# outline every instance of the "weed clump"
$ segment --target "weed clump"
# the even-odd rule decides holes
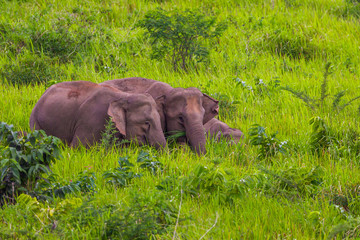
[[[109,219],[105,221],[103,238],[128,239],[148,239],[165,233],[169,227],[173,224],[176,217],[176,208],[167,201],[160,197],[156,197],[152,199],[135,195],[130,206],[119,212],[115,212]]]
[[[134,166],[133,164],[129,162],[127,155],[126,157],[120,157],[118,162],[120,166],[118,168],[104,172],[103,177],[105,180],[108,179],[107,183],[112,184],[119,187],[124,187],[131,183],[132,179],[141,177],[141,174],[138,174],[131,171]]]
[[[60,79],[65,76],[63,72],[58,68],[56,66],[52,65],[53,61],[49,58],[45,56],[40,57],[36,55],[26,55],[20,58],[19,58],[18,62],[14,62],[10,64],[6,64],[1,68],[3,68],[0,75],[3,78],[9,83],[13,85],[32,84],[41,83],[45,83],[49,82],[54,79]]]
[[[138,156],[137,158],[137,162],[140,163],[140,168],[146,169],[152,173],[154,175],[156,175],[163,172],[163,164],[160,162],[155,160],[156,158],[156,156],[151,156],[148,152],[142,151],[141,151]]]
[[[320,166],[318,166],[308,169],[303,167],[299,168],[291,168],[284,170],[274,170],[274,171],[263,168],[259,168],[260,172],[258,173],[243,179],[243,181],[249,188],[267,196],[274,197],[279,195],[289,199],[293,199],[303,197],[314,196],[319,193],[321,185],[323,181],[324,172]]]
[[[325,196],[330,199],[330,203],[338,208],[342,214],[343,217],[341,222],[333,225],[329,231],[328,239],[332,239],[338,236],[345,238],[358,238],[360,235],[359,227],[360,225],[360,206],[359,202],[360,198],[360,184],[355,184],[353,185],[346,185],[339,188],[331,188],[325,191]]]
[[[245,194],[246,188],[244,184],[233,179],[229,179],[230,174],[221,168],[215,167],[210,168],[200,165],[198,165],[188,176],[180,177],[173,176],[165,178],[157,187],[160,190],[182,192],[189,196],[200,198],[210,198],[215,199],[218,203],[225,204],[232,204],[235,199],[241,197]]]
[[[257,124],[253,124],[249,131],[250,140],[250,144],[256,146],[260,146],[260,153],[258,154],[258,158],[263,159],[267,158],[272,157],[279,153],[286,154],[287,152],[287,141],[280,141],[280,140],[276,138],[277,133],[274,133],[268,136],[265,132],[265,128]]]
[[[52,59],[57,62],[64,63],[74,60],[79,52],[84,53],[90,41],[94,36],[86,25],[82,27],[76,25],[82,23],[68,16],[65,16],[53,22],[51,26],[47,26],[39,17],[35,17],[26,25],[21,22],[14,26],[6,23],[0,23],[0,32],[3,33],[0,37],[0,45],[3,50],[15,55],[27,52],[32,52],[39,56],[44,55]]]
[[[93,195],[96,191],[96,186],[95,182],[96,178],[94,173],[85,171],[78,174],[76,181],[75,179],[65,183],[57,180],[60,178],[58,175],[52,173],[41,181],[38,182],[36,186],[32,195],[36,195],[37,199],[53,199],[54,197],[63,198],[68,194],[89,193]]]
[[[307,60],[314,59],[318,55],[323,54],[327,54],[324,52],[311,42],[311,37],[304,34],[299,35],[295,34],[296,30],[281,30],[279,29],[264,35],[263,39],[261,43],[263,49],[266,49],[271,52],[277,55],[284,56],[288,57],[292,59],[299,59],[304,58]]]

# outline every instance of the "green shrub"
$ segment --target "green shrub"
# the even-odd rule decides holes
[[[21,137],[18,132],[13,131],[13,126],[2,122],[0,124],[0,201],[1,205],[5,201],[10,202],[14,202],[17,195],[22,192],[26,193],[32,191],[34,188],[41,175],[50,171],[48,167],[55,159],[60,157],[59,145],[61,142],[58,138],[51,136],[47,136],[42,130],[29,133],[25,136]]]
[[[152,56],[155,59],[166,59],[173,64],[174,71],[180,68],[187,70],[189,66],[199,62],[203,62],[207,60],[209,56],[209,49],[211,40],[221,36],[224,31],[228,26],[223,22],[216,24],[216,17],[208,17],[201,13],[195,10],[189,10],[181,11],[177,9],[168,12],[162,9],[157,9],[146,13],[144,18],[136,26],[146,29],[145,36],[148,36],[152,40],[151,44],[153,49]]]

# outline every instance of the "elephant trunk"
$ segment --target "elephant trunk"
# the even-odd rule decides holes
[[[200,121],[195,122],[197,123],[189,123],[185,122],[186,136],[191,146],[196,152],[198,155],[205,154],[206,154],[206,146],[205,148],[206,141],[205,132],[203,127],[202,120]]]
[[[156,130],[158,131],[150,131],[149,136],[148,134],[147,140],[149,144],[150,145],[156,148],[156,149],[165,148],[166,144],[165,136],[161,130]]]

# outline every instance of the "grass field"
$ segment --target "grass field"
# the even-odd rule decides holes
[[[345,104],[360,95],[360,0],[229,0],[183,1],[177,0],[95,1],[45,1],[14,1],[0,0],[0,121],[13,124],[15,129],[29,131],[29,118],[33,107],[47,87],[56,82],[82,80],[100,82],[112,79],[137,76],[163,81],[175,87],[196,87],[220,100],[220,120],[245,132],[244,144],[234,146],[207,140],[207,155],[197,156],[189,147],[170,144],[162,152],[146,147],[131,146],[127,148],[96,146],[90,149],[61,147],[62,157],[49,167],[60,184],[93,179],[89,192],[79,191],[45,201],[20,200],[14,205],[4,205],[0,210],[0,238],[30,239],[93,239],[323,239],[360,237],[360,163],[360,130],[359,125],[360,99]],[[168,60],[151,60],[151,42],[136,24],[149,11],[159,7],[168,10],[189,8],[226,22],[228,27],[215,43],[209,43],[210,57],[206,63],[197,63],[187,71],[174,71]],[[277,132],[274,155],[261,157],[261,150],[266,151],[266,142],[261,146],[252,144],[250,132],[254,123],[264,127],[267,135]],[[108,182],[104,175],[105,171],[115,171],[120,157],[127,157],[134,166],[129,167],[131,174],[141,174],[123,185]],[[285,86],[319,100],[319,106],[312,109],[304,100],[285,90]],[[157,163],[154,173],[137,161],[139,154],[148,151],[150,160]],[[327,127],[313,130],[310,119],[318,117]],[[282,153],[278,142],[287,141],[286,152]],[[334,101],[339,91],[345,91],[339,102]],[[325,78],[327,64],[331,65]]]

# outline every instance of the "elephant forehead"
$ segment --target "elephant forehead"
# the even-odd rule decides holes
[[[147,96],[143,94],[135,94],[137,95],[133,95],[128,98],[128,102],[130,107],[136,107],[147,106],[149,107],[154,106],[156,105],[155,101],[151,96]]]
[[[197,96],[191,96],[186,99],[186,109],[192,111],[197,111],[201,110],[201,99]]]

